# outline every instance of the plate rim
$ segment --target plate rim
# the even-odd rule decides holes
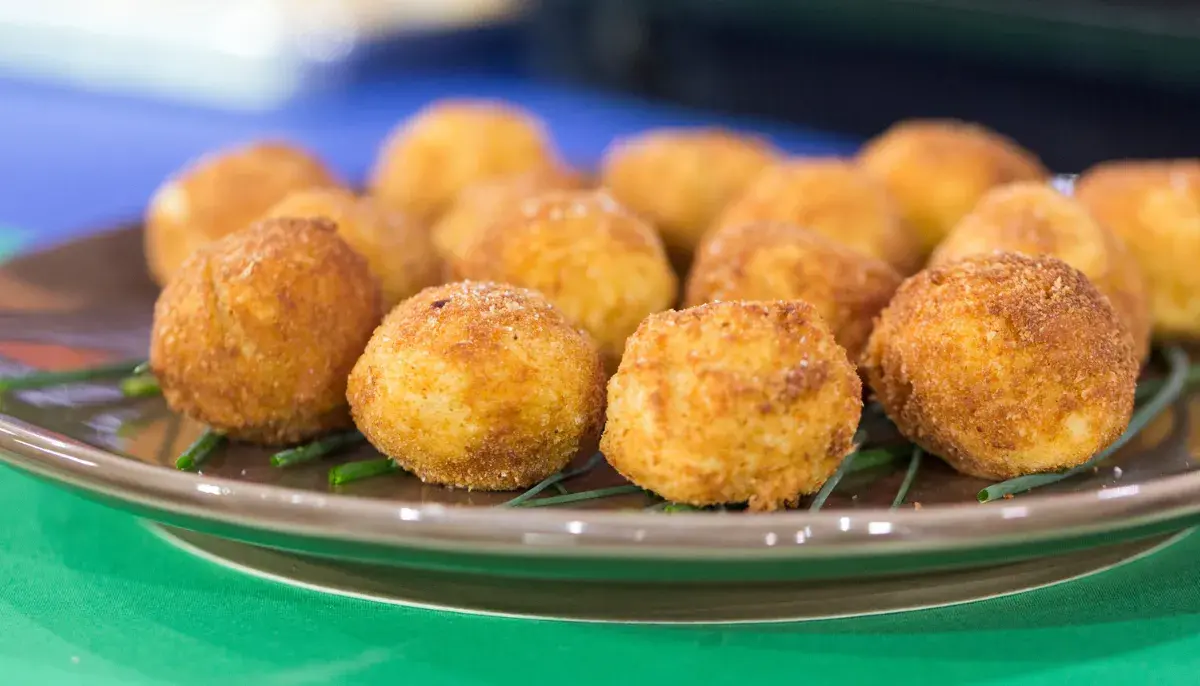
[[[0,462],[85,490],[161,511],[268,532],[387,546],[461,552],[468,543],[472,552],[544,556],[613,556],[654,559],[836,558],[960,551],[1013,544],[1051,541],[1169,522],[1200,513],[1200,471],[1090,492],[1023,496],[1019,502],[962,503],[898,510],[881,508],[763,513],[664,513],[540,508],[536,509],[447,505],[316,492],[179,471],[138,462],[0,413]]]

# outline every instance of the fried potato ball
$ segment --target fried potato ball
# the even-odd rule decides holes
[[[530,113],[514,105],[482,100],[444,100],[431,104],[397,127],[382,148],[370,179],[371,192],[385,205],[423,222],[431,223],[453,203],[460,192],[473,183],[487,179],[552,168],[557,164],[553,147],[541,121]]]
[[[371,272],[379,281],[385,310],[425,288],[440,283],[443,265],[435,252],[426,229],[394,212],[386,210],[372,199],[361,197],[343,189],[319,189],[293,193],[267,211],[267,217],[323,217],[335,222],[340,237],[366,259]]]
[[[698,506],[747,502],[752,510],[772,510],[796,502],[801,495],[816,492],[850,450],[862,409],[860,377],[814,308],[801,301],[723,302],[650,316],[630,339],[626,353],[608,388],[608,418],[600,448],[612,466],[629,480],[670,500]]]
[[[929,264],[939,266],[967,256],[997,252],[1010,252],[1057,257],[1084,274],[1108,299],[1133,338],[1135,357],[1143,361],[1149,354],[1150,318],[1145,284],[1140,268],[1119,237],[1094,219],[1083,206],[1043,183],[1019,182],[990,190],[970,214],[964,218],[934,252]]]
[[[451,275],[457,274],[455,265],[463,260],[471,243],[478,239],[487,225],[515,213],[523,200],[545,192],[583,189],[587,183],[584,177],[576,172],[554,168],[478,182],[466,188],[450,208],[433,227],[431,234],[434,245]]]
[[[884,182],[899,205],[904,219],[919,237],[923,253],[927,255],[990,188],[1015,181],[1046,179],[1048,173],[1036,156],[1012,141],[979,125],[949,120],[913,120],[898,123],[865,145],[857,159],[864,169]]]
[[[870,339],[863,359],[868,381],[886,411],[904,435],[965,474],[996,480],[1077,466],[1117,438],[1125,430],[1131,415],[1138,368],[1130,337],[1108,301],[1081,273],[1054,257],[1003,253],[969,258],[923,271],[905,282],[884,312]]]
[[[812,305],[833,332],[836,341],[846,349],[851,362],[857,362],[873,327],[874,319],[888,303],[902,280],[899,274],[886,263],[851,249],[796,225],[780,223],[758,223],[717,228],[705,238],[690,275],[685,303],[689,307],[713,301],[744,300],[802,300]]]
[[[319,159],[306,151],[290,144],[266,142],[216,152],[201,158],[176,173],[156,190],[147,208],[145,219],[145,251],[150,273],[160,285],[164,285],[188,256],[198,248],[249,226],[273,205],[295,191],[316,188],[338,187],[340,183]]]
[[[1101,164],[1085,173],[1076,184],[1076,196],[1099,220],[1121,236],[1138,262],[1146,279],[1155,336],[1171,339],[1200,339],[1200,187],[1200,160],[1176,160],[1171,161],[1126,161]]]
[[[657,228],[674,263],[686,269],[702,236],[723,209],[741,193],[756,176],[777,160],[777,151],[763,139],[724,130],[708,129],[659,129],[614,142],[605,153],[601,167],[601,182],[619,202],[649,221]]]
[[[488,283],[461,282],[427,289],[394,309],[379,327],[349,377],[348,397],[356,425],[374,446],[426,482],[476,490],[507,490],[531,485],[563,468],[580,450],[594,445],[602,422],[605,377],[594,341],[573,326],[542,296],[530,290]]]
[[[288,444],[351,425],[346,400],[346,379],[381,317],[379,289],[363,258],[337,236],[335,225],[325,219],[268,219],[199,250],[181,266],[156,302],[149,359],[169,407],[235,439],[266,444]]]
[[[740,197],[727,207],[717,221],[717,226],[741,225],[758,222],[781,222],[794,224],[813,231],[858,251],[886,262],[904,274],[913,273],[920,265],[921,256],[917,240],[900,220],[896,207],[881,184],[847,161],[829,158],[793,160],[770,168],[758,176]]]
[[[461,265],[463,275],[471,279],[504,282],[540,291],[576,325],[582,327],[596,339],[610,369],[615,369],[627,339],[647,315],[669,308],[676,301],[678,285],[659,238],[651,227],[618,204],[603,192],[556,192],[527,199],[510,221],[490,225],[471,247]]]

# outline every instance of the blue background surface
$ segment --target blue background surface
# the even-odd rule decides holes
[[[716,124],[747,128],[769,136],[785,149],[804,154],[844,153],[853,150],[855,141],[775,123],[735,120],[614,95],[536,83],[517,75],[408,74],[388,81],[365,82],[337,97],[312,98],[272,113],[233,113],[106,95],[90,95],[61,88],[0,80],[0,223],[30,233],[39,245],[136,218],[157,185],[187,161],[214,148],[264,137],[280,137],[310,146],[350,180],[362,180],[386,134],[398,122],[432,99],[454,96],[501,98],[526,106],[546,119],[568,163],[592,167],[611,138],[654,126]]]

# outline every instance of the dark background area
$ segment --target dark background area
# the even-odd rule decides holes
[[[557,79],[603,86],[708,109],[766,115],[854,136],[869,136],[906,117],[955,117],[984,123],[1037,150],[1054,169],[1070,173],[1107,158],[1200,155],[1200,133],[1193,124],[1200,114],[1200,4],[1179,1],[977,0],[743,0],[538,0],[527,19],[528,45],[535,73]]]

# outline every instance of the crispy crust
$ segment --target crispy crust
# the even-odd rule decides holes
[[[897,208],[881,184],[846,160],[813,158],[793,160],[773,166],[756,177],[739,198],[729,205],[715,223],[720,227],[762,222],[778,222],[796,224],[865,254],[887,262],[905,275],[918,269],[922,257],[917,238],[900,220]]]
[[[346,377],[380,318],[379,289],[362,258],[337,237],[334,225],[326,220],[272,219],[225,238],[201,250],[187,260],[156,302],[149,361],[170,407],[236,439],[265,444],[291,444],[351,424],[345,401]]]
[[[598,343],[610,369],[615,369],[627,338],[647,315],[669,308],[676,301],[678,284],[657,234],[647,224],[620,206],[604,192],[553,192],[526,200],[509,220],[490,225],[470,247],[459,268],[467,278],[508,283],[542,292],[568,319],[589,332]]]
[[[496,101],[450,99],[433,103],[396,127],[381,149],[370,178],[371,191],[384,205],[424,223],[431,223],[454,202],[458,194],[477,181],[556,167],[553,145],[542,122],[531,113],[514,105]]]
[[[952,120],[911,120],[898,123],[867,143],[856,158],[867,172],[882,180],[898,203],[904,220],[919,236],[924,254],[930,252],[991,187],[1016,181],[1045,179],[1050,175],[1035,155],[1010,139],[979,125]]]
[[[1200,250],[1200,160],[1162,160],[1158,161],[1120,161],[1101,164],[1085,173],[1076,184],[1076,196],[1099,220],[1122,237],[1145,275],[1155,336],[1169,339],[1200,339]]]
[[[956,227],[930,258],[930,266],[939,266],[963,257],[994,252],[1010,252],[1057,257],[1083,273],[1111,303],[1133,338],[1135,354],[1138,360],[1145,360],[1149,353],[1151,323],[1145,282],[1137,262],[1117,235],[1097,222],[1079,202],[1065,196],[1044,183],[1021,182],[992,189]]]
[[[196,160],[164,182],[155,192],[146,210],[145,223],[145,251],[150,273],[160,285],[165,284],[188,256],[199,248],[232,233],[246,228],[259,219],[266,210],[292,192],[312,188],[331,188],[340,186],[339,182],[320,160],[310,153],[293,145],[275,142],[262,142],[242,147],[219,151]]]
[[[573,327],[539,293],[491,283],[461,282],[427,289],[394,309],[379,327],[350,375],[347,395],[356,424],[373,445],[427,482],[468,489],[505,490],[528,486],[563,468],[580,451],[594,447],[603,419],[605,375],[593,340]]]
[[[923,271],[905,282],[882,315],[868,344],[863,363],[871,388],[904,435],[966,474],[995,479],[1076,466],[1116,439],[1129,423],[1138,368],[1131,341],[1109,303],[1081,273],[1055,258],[1002,254],[970,258]]]
[[[753,510],[771,510],[796,502],[801,494],[816,492],[852,448],[852,438],[861,414],[861,380],[814,308],[800,301],[785,302],[723,302],[649,316],[630,339],[627,352],[608,388],[609,413],[601,448],[611,465],[632,481],[671,500],[696,505],[747,502]]]
[[[833,332],[838,343],[845,347],[852,362],[857,362],[873,327],[875,318],[888,303],[901,282],[901,276],[886,263],[855,251],[795,225],[778,223],[761,223],[723,227],[708,234],[689,277],[685,304],[690,307],[713,301],[740,300],[802,300],[812,305]]]
[[[753,179],[778,159],[779,152],[766,141],[757,137],[716,128],[650,130],[615,142],[606,150],[601,166],[601,181],[617,200],[657,227],[674,264],[685,270],[703,234],[726,206],[740,195]]]
[[[293,193],[267,211],[266,217],[327,218],[335,223],[340,237],[367,260],[368,265],[380,284],[385,310],[425,288],[439,283],[442,275],[442,265],[432,246],[427,230],[397,213],[386,210],[372,199],[358,196],[344,189],[315,189]]]
[[[584,189],[587,184],[586,178],[578,172],[561,168],[553,168],[482,181],[471,185],[462,192],[452,206],[432,228],[431,234],[434,245],[446,265],[446,275],[452,279],[457,278],[459,270],[457,266],[465,257],[471,244],[478,239],[489,224],[501,221],[518,211],[522,201],[546,192]]]

